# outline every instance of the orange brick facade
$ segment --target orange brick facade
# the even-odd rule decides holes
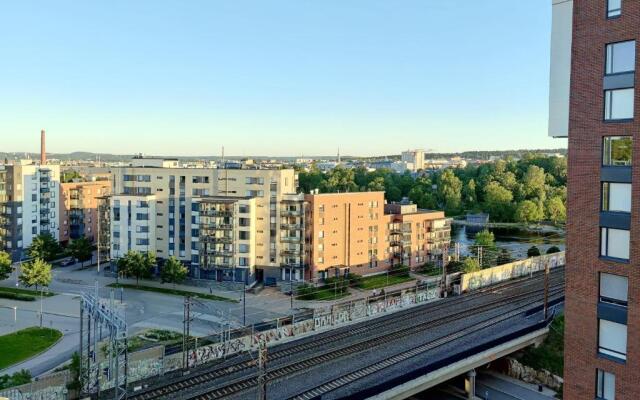
[[[60,184],[60,243],[67,244],[69,240],[83,236],[92,241],[95,241],[97,233],[98,225],[97,217],[98,197],[108,195],[111,190],[111,185],[109,181],[98,181],[94,182],[82,182],[64,183]]]
[[[401,207],[393,205],[385,205],[384,192],[363,192],[357,193],[314,194],[304,196],[308,204],[307,211],[306,237],[309,244],[307,255],[311,278],[328,277],[347,271],[361,275],[367,275],[387,271],[391,265],[404,264],[414,268],[438,256],[442,261],[443,253],[446,255],[450,238],[449,225],[442,212],[416,210],[414,205]]]

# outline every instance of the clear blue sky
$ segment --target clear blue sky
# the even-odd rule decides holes
[[[326,0],[130,1],[18,1],[0,4],[0,132],[2,151],[37,151],[40,128],[47,128],[49,152],[81,151],[186,155],[215,155],[223,144],[228,155],[311,155],[340,153],[358,155],[389,154],[415,147],[446,151],[564,147],[567,141],[546,138],[551,5],[547,0]]]

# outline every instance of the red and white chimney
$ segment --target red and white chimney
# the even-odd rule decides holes
[[[40,160],[40,164],[45,166],[46,162],[46,136],[45,131],[43,128],[41,131],[41,145]]]

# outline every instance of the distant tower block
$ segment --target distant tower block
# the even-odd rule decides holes
[[[46,134],[44,129],[42,129],[41,132],[41,145],[40,160],[40,164],[45,166],[46,162]]]

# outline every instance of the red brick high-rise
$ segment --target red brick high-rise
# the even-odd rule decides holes
[[[598,399],[635,400],[640,398],[640,226],[632,222],[640,213],[640,170],[633,165],[640,163],[640,115],[638,95],[635,91],[635,80],[637,44],[640,39],[640,0],[553,0],[550,96],[549,135],[556,137],[568,137],[568,200],[566,294],[565,312],[566,320],[565,340],[564,399]]]

